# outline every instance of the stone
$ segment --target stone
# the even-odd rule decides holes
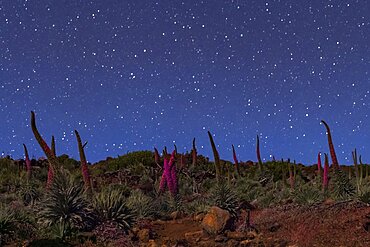
[[[185,233],[185,239],[190,242],[196,242],[200,241],[200,240],[204,234],[204,231],[203,230],[199,230],[201,231],[189,232]]]
[[[249,240],[244,240],[240,242],[240,246],[243,247],[248,247],[253,246],[253,240],[251,240],[247,239]]]
[[[276,222],[268,228],[270,232],[275,232],[282,226],[278,223]]]
[[[150,235],[150,230],[148,229],[141,229],[137,234],[138,237],[140,242],[144,242],[144,243],[149,241]]]
[[[195,221],[200,222],[204,219],[205,214],[204,213],[200,213],[196,215],[195,214],[194,219]]]
[[[227,234],[227,238],[236,240],[240,241],[244,240],[249,239],[248,233],[246,232],[228,232]]]
[[[154,241],[156,240],[149,240],[147,244],[147,247],[158,247],[159,245]]]
[[[215,242],[226,242],[228,240],[226,236],[222,235],[217,235],[215,238]]]
[[[231,214],[227,211],[215,206],[212,206],[209,211],[204,217],[202,222],[202,226],[204,230],[210,234],[215,235],[220,233],[227,229],[230,225],[232,221]]]

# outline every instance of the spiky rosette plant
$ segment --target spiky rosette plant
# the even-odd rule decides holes
[[[336,154],[333,143],[330,129],[328,124],[323,120],[321,120],[325,127],[327,132],[328,142],[330,153],[333,165],[333,166],[335,169],[339,169],[339,166],[338,161],[336,155]]]
[[[56,170],[57,169],[61,167],[55,155],[48,145],[42,137],[38,130],[36,125],[35,114],[32,110],[31,112],[31,127],[36,140],[37,140],[40,146],[44,152],[48,160],[50,168],[52,169],[52,171],[49,177],[49,173],[48,175],[47,188],[51,188],[50,187],[52,183],[54,174]]]
[[[28,152],[27,148],[25,144],[23,144],[24,148],[25,156],[25,160],[27,175],[27,176],[28,181],[31,177],[32,171],[31,161],[30,161]]]
[[[239,164],[236,154],[236,152],[233,144],[232,146],[233,158],[235,167],[238,177],[240,177],[240,173]]]
[[[212,198],[214,204],[219,207],[223,209],[228,211],[233,217],[237,217],[238,200],[236,195],[234,192],[227,183],[223,182],[219,183],[217,183],[214,187],[211,192],[211,200]]]
[[[334,170],[333,183],[333,191],[335,198],[342,200],[345,200],[351,198],[355,193],[355,188],[351,182],[343,171],[339,169],[335,169],[337,170]]]
[[[138,190],[133,190],[130,195],[127,199],[127,206],[135,215],[138,219],[142,219],[150,217],[154,215],[155,211],[152,198],[144,194],[142,191]]]
[[[83,177],[85,188],[87,191],[91,192],[91,181],[89,171],[85,154],[84,149],[84,148],[87,144],[87,142],[84,144],[82,144],[81,138],[77,130],[75,130],[76,139],[77,139],[78,146],[80,157],[81,165],[81,169]]]
[[[91,225],[93,221],[91,210],[89,210],[88,204],[83,195],[83,188],[82,184],[74,180],[67,170],[61,169],[57,170],[52,184],[45,197],[45,200],[41,202],[40,207],[39,215],[41,222],[48,226],[54,225],[62,232],[62,238],[66,236],[74,229],[80,229]]]
[[[218,152],[215,144],[211,133],[208,130],[208,134],[212,149],[214,157],[214,161],[216,173],[216,179],[218,183],[221,179],[221,166],[219,154]]]
[[[128,208],[126,204],[126,200],[122,193],[118,190],[111,189],[109,190],[103,191],[95,195],[93,201],[93,205],[94,211],[97,216],[97,219],[100,224],[103,224],[109,222],[114,222],[122,229],[126,231],[130,229],[133,224],[135,219],[132,212]]]

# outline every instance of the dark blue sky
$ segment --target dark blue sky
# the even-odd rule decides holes
[[[79,130],[82,139],[87,141],[86,154],[89,161],[94,162],[109,156],[117,156],[130,151],[157,148],[161,150],[165,144],[171,150],[174,142],[180,151],[190,151],[193,136],[197,138],[198,152],[211,157],[207,129],[213,133],[222,159],[232,160],[231,144],[235,145],[239,160],[255,160],[255,138],[258,133],[261,138],[261,156],[267,160],[273,155],[277,158],[290,158],[306,164],[315,163],[318,151],[329,152],[324,129],[319,120],[325,119],[331,127],[339,163],[351,163],[351,150],[356,147],[366,163],[370,161],[370,124],[368,120],[370,110],[370,1],[351,1],[201,1],[197,0],[179,1],[120,0],[112,1],[45,1],[41,0],[15,1],[0,1],[0,152],[19,158],[23,155],[22,142],[27,145],[32,156],[43,155],[29,127],[31,109],[35,111],[39,130],[50,143],[52,133],[56,136],[57,154],[66,153],[78,159],[74,129]]]

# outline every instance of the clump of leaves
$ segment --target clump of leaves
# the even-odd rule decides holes
[[[24,205],[33,205],[41,199],[41,194],[39,190],[38,185],[34,183],[24,184],[20,189],[19,194],[23,201]]]
[[[195,214],[202,213],[206,213],[209,209],[211,205],[209,204],[209,200],[206,200],[208,199],[204,197],[200,197],[188,203],[186,203],[185,210],[188,214],[190,214],[197,213]]]
[[[88,207],[88,204],[84,197],[83,192],[84,191],[83,184],[72,179],[71,175],[65,169],[60,169],[56,173],[51,187],[46,194],[45,199],[41,202],[39,216],[42,223],[47,226],[52,226],[57,229],[56,232],[58,232],[57,237],[63,239],[68,236],[72,229],[76,230],[84,227],[92,222],[92,214]]]
[[[138,219],[142,219],[150,217],[154,215],[154,210],[155,210],[153,205],[152,198],[144,194],[142,191],[138,190],[133,190],[127,200],[127,206],[135,215]]]
[[[134,221],[134,217],[131,211],[126,205],[126,201],[125,198],[119,190],[110,189],[112,190],[103,191],[95,195],[93,201],[93,205],[94,211],[97,216],[100,223],[111,222],[115,222],[118,226],[118,227],[127,231],[130,229]]]
[[[238,200],[236,195],[234,191],[224,182],[219,182],[221,183],[217,183],[215,187],[211,190],[211,199],[213,199],[213,204],[223,209],[228,211],[233,217],[236,217],[237,215]]]
[[[315,187],[313,186],[304,186],[304,187],[294,192],[295,201],[299,204],[307,205],[311,205],[319,202],[323,200],[323,196],[321,191]]]
[[[342,170],[338,169],[336,169],[334,173],[333,180],[333,193],[334,197],[341,200],[345,200],[351,198],[355,193],[355,187],[348,178],[348,177]]]
[[[263,188],[261,187],[260,183],[251,179],[243,178],[237,180],[236,184],[235,189],[237,196],[240,201],[245,201],[250,202],[254,200],[263,194],[262,192]]]
[[[1,246],[7,242],[12,236],[16,229],[15,228],[15,217],[13,212],[7,208],[4,207],[0,207],[0,246]]]

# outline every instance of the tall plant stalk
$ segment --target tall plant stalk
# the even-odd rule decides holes
[[[330,129],[327,123],[323,120],[320,121],[324,124],[324,125],[326,129],[327,133],[329,149],[330,149],[330,153],[334,169],[339,169],[339,166],[336,154],[333,143]]]
[[[211,133],[208,130],[208,134],[212,148],[213,153],[214,157],[215,168],[216,172],[216,180],[219,182],[221,178],[221,167],[219,154],[216,147]]]

